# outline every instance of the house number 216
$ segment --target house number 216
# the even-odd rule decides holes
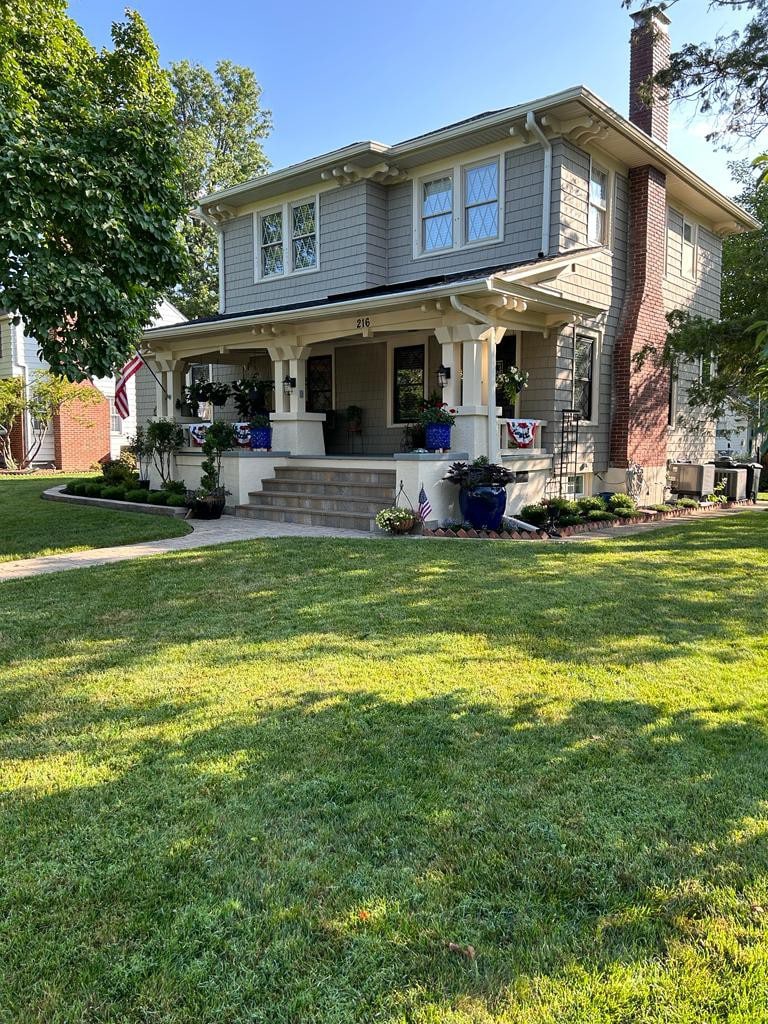
[[[363,317],[358,319],[357,317],[356,324],[357,329],[371,328],[371,321],[370,317]]]

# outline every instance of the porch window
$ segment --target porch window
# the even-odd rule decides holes
[[[592,420],[593,408],[593,374],[595,343],[595,339],[587,335],[576,334],[574,349],[573,392],[573,407],[581,419],[588,421]]]
[[[294,272],[316,267],[317,262],[316,231],[316,217],[314,200],[294,204],[291,208],[292,220],[292,264]]]
[[[499,233],[499,167],[498,160],[494,160],[464,169],[464,204],[465,208],[464,225],[465,241],[468,243],[497,238]]]
[[[306,371],[306,382],[307,386],[306,407],[308,412],[317,413],[324,413],[330,411],[333,406],[333,376],[332,355],[308,357]]]
[[[608,172],[593,164],[590,173],[588,225],[588,240],[590,244],[603,245],[607,243],[608,191]]]
[[[261,249],[261,272],[263,277],[279,275],[284,273],[283,226],[282,211],[274,211],[261,216],[260,221]]]
[[[450,174],[422,182],[422,205],[421,214],[422,218],[421,247],[424,252],[436,251],[451,248],[453,244],[453,181]]]
[[[425,374],[425,345],[414,345],[412,346],[399,346],[393,349],[393,424],[414,422],[420,410],[420,404],[424,398]]]

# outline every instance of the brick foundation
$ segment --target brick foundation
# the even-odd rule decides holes
[[[87,470],[96,463],[110,455],[110,411],[108,401],[102,396],[99,404],[87,404],[77,401],[64,406],[53,422],[56,468],[66,472]],[[94,388],[90,383],[84,382],[82,388]]]

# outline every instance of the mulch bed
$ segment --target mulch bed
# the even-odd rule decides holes
[[[612,521],[587,522],[558,529],[557,534],[560,538],[581,534],[587,534],[609,528],[617,528],[640,525],[693,516],[704,515],[724,510],[753,505],[749,499],[724,503],[712,503],[696,509],[684,508],[660,512],[645,513]],[[494,531],[467,529],[461,528],[456,530],[439,528],[434,530],[425,528],[421,531],[423,536],[457,539],[530,540],[549,540],[551,535],[544,528],[533,531]]]

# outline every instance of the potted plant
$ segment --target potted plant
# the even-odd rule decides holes
[[[506,506],[506,486],[515,480],[515,474],[503,466],[490,463],[486,457],[480,457],[471,463],[457,462],[451,465],[444,479],[459,486],[459,504],[463,517],[476,529],[499,530]]]
[[[145,436],[146,442],[150,447],[153,460],[161,479],[163,486],[171,477],[171,465],[174,454],[181,448],[183,441],[183,431],[173,420],[161,418],[150,422],[147,426]]]
[[[175,406],[182,416],[189,417],[197,417],[199,413],[199,405],[202,400],[199,393],[199,386],[196,382],[183,388],[180,397],[176,399]]]
[[[504,404],[509,407],[514,408],[519,393],[528,386],[529,374],[515,366],[511,366],[496,375],[496,388],[502,392],[504,399]]]
[[[220,518],[225,508],[226,491],[221,484],[221,463],[223,453],[236,447],[237,441],[233,425],[216,419],[208,429],[202,448],[205,457],[201,465],[201,474],[200,487],[196,490],[187,492],[187,505],[195,518],[212,520]]]
[[[451,441],[451,428],[455,422],[455,409],[449,410],[447,405],[436,392],[422,402],[418,422],[425,432],[425,447],[430,451],[450,449]]]
[[[262,379],[257,375],[234,381],[231,386],[231,392],[239,419],[244,422],[251,422],[255,417],[269,413],[268,397],[270,392],[274,387],[274,380]]]
[[[272,446],[272,429],[269,414],[253,414],[249,422],[250,436],[250,446],[252,450],[262,449],[271,450]]]
[[[134,437],[128,443],[127,450],[135,460],[139,478],[137,483],[137,487],[144,490],[149,490],[150,484],[149,476],[153,453],[153,449],[148,439],[147,434],[142,426],[137,426]]]
[[[348,431],[352,433],[360,433],[362,429],[363,409],[356,405],[349,405],[346,410],[346,419]]]
[[[216,407],[223,407],[230,395],[230,387],[228,383],[217,381],[200,382],[197,386],[197,392],[200,396],[199,401],[203,402],[207,402]]]
[[[413,510],[404,508],[399,506],[384,508],[378,512],[375,517],[375,522],[379,528],[388,532],[396,534],[405,534],[410,532],[414,527],[416,520],[416,515]]]

